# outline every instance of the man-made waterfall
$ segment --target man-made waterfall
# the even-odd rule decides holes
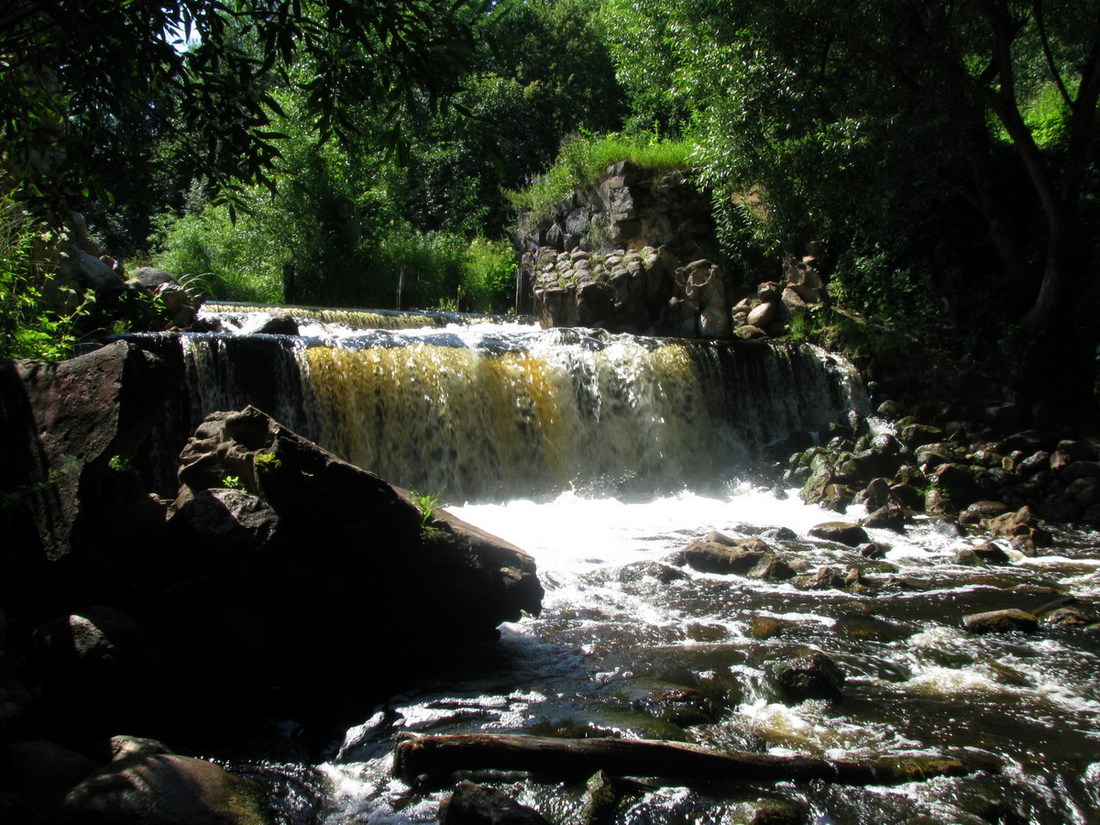
[[[649,339],[584,330],[540,330],[515,324],[450,327],[443,330],[327,332],[294,340],[279,336],[184,335],[181,339],[193,422],[207,412],[253,404],[348,460],[402,486],[443,493],[448,500],[525,495],[580,488],[643,492],[722,484],[732,478],[760,447],[798,430],[814,430],[861,404],[859,384],[849,365],[813,347],[788,344],[693,342]]]
[[[421,795],[392,777],[390,755],[396,734],[486,731],[680,740],[721,748],[851,759],[949,754],[994,757],[1003,770],[885,787],[854,788],[817,781],[703,783],[649,782],[630,787],[608,821],[612,825],[674,825],[776,821],[824,825],[1096,823],[1100,815],[1100,634],[1069,624],[1045,624],[1034,633],[968,634],[962,617],[989,609],[1037,606],[1068,594],[1087,608],[1100,599],[1100,535],[1056,530],[1054,546],[1032,559],[1003,544],[1009,563],[987,567],[961,564],[957,552],[989,540],[925,519],[899,533],[870,529],[876,547],[866,553],[809,536],[810,527],[838,515],[735,482],[746,456],[795,430],[812,430],[866,402],[848,365],[812,348],[781,344],[723,344],[635,338],[576,330],[539,331],[517,325],[359,332],[302,318],[304,337],[188,335],[146,342],[187,374],[171,420],[179,433],[209,410],[254,403],[309,437],[398,483],[445,495],[459,516],[532,552],[546,593],[542,616],[505,626],[499,643],[442,666],[432,683],[369,708],[322,765],[259,766],[256,774],[316,788],[311,804],[288,805],[281,821],[384,825],[435,822],[442,792]],[[803,574],[780,582],[694,571],[677,560],[679,550],[714,529],[732,537],[757,536]],[[845,673],[842,702],[784,703],[768,673],[771,662],[810,651],[827,653]],[[542,780],[498,772],[486,780],[563,825],[581,820],[585,781]],[[787,820],[757,820],[762,798],[787,804]],[[859,573],[853,587],[837,583],[852,571]],[[855,506],[839,517],[855,521],[863,512]]]

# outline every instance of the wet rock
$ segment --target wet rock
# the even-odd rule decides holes
[[[935,487],[930,487],[927,491],[924,498],[924,509],[928,514],[952,516],[957,512],[957,509],[948,496],[943,490]]]
[[[1095,617],[1087,613],[1078,606],[1071,605],[1058,608],[1042,615],[1042,623],[1047,626],[1068,629],[1075,629],[1087,627],[1095,621]]]
[[[870,541],[868,534],[860,525],[847,522],[825,522],[812,527],[809,532],[809,536],[842,544],[852,547],[859,546]]]
[[[1014,608],[1010,608],[967,615],[962,619],[965,630],[975,634],[1019,632],[1032,633],[1038,628],[1038,620],[1033,614]]]
[[[986,563],[996,565],[1008,564],[1010,561],[1010,557],[1000,546],[993,542],[985,542],[974,547],[972,551],[977,558]]]
[[[453,793],[443,799],[439,808],[439,825],[550,825],[535,809],[522,805],[498,790],[466,781],[458,783]]]
[[[69,792],[53,820],[60,825],[82,825],[89,822],[134,825],[153,822],[174,825],[252,825],[269,821],[262,804],[265,791],[258,783],[238,777],[209,762],[182,756],[161,754],[135,757],[114,762],[87,778]]]
[[[830,657],[819,651],[805,655],[770,663],[767,670],[785,703],[796,704],[809,700],[824,700],[835,703],[842,700],[845,677],[842,671]]]
[[[275,315],[266,320],[258,328],[253,331],[256,334],[289,335],[299,335],[299,326],[296,320],[292,316],[283,314],[284,315]]]
[[[889,548],[881,543],[868,542],[858,545],[856,548],[860,555],[867,559],[873,560],[877,560],[885,558]]]
[[[901,442],[911,451],[915,451],[922,446],[942,442],[944,434],[940,428],[922,424],[910,424],[903,428],[900,435]]]
[[[737,546],[729,546],[716,542],[694,541],[681,553],[685,563],[700,572],[737,575],[772,580],[790,579],[794,574],[788,565],[774,554],[765,542],[757,538],[738,540]]]
[[[864,527],[887,529],[900,533],[904,533],[906,523],[909,519],[909,515],[901,505],[896,503],[889,503],[871,512],[861,523]]]
[[[825,590],[832,589],[841,590],[845,589],[847,583],[845,577],[833,568],[828,566],[822,566],[814,574],[800,576],[795,579],[796,586],[808,590]]]
[[[984,567],[985,563],[978,556],[972,548],[961,548],[955,552],[952,563],[960,566],[977,567]]]
[[[993,537],[1013,539],[1019,536],[1028,537],[1036,547],[1048,546],[1052,539],[1051,535],[1042,525],[1031,509],[1025,506],[1018,511],[1006,513],[988,521],[988,527]]]
[[[763,532],[760,536],[780,541],[794,541],[798,539],[797,533],[789,528],[785,527],[779,527],[775,528],[771,528]]]
[[[842,484],[831,483],[825,487],[821,496],[816,503],[826,509],[841,513],[855,500],[856,492],[853,487]]]
[[[758,800],[750,805],[750,810],[746,812],[740,820],[749,825],[802,825],[808,821],[808,812],[805,805],[788,800],[772,798]]]
[[[613,820],[619,803],[619,795],[613,779],[602,771],[598,771],[586,783],[584,803],[580,815],[581,825],[605,825]]]
[[[964,524],[978,524],[1004,514],[1009,508],[1004,502],[983,500],[972,503],[959,514],[959,521]]]
[[[655,562],[638,562],[622,568],[618,575],[620,583],[631,583],[641,581],[645,579],[653,579],[662,584],[668,584],[674,581],[689,579],[687,574],[672,566]]]
[[[787,624],[778,620],[768,617],[753,617],[749,623],[749,628],[750,632],[755,638],[763,640],[775,637],[782,633]]]

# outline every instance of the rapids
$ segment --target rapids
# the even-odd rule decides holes
[[[1037,559],[1010,552],[1009,565],[977,569],[952,563],[958,548],[983,541],[919,522],[904,536],[871,530],[873,540],[889,548],[880,560],[806,536],[811,526],[837,516],[801,503],[795,491],[765,492],[739,480],[747,456],[796,429],[810,430],[866,403],[851,367],[825,353],[791,345],[733,346],[606,335],[587,330],[538,331],[522,325],[448,325],[426,329],[356,330],[346,322],[302,317],[302,338],[248,343],[231,335],[182,337],[191,423],[208,410],[264,400],[289,426],[396,483],[440,492],[452,513],[531,552],[546,590],[543,614],[503,627],[501,641],[446,665],[432,682],[370,708],[321,764],[257,767],[268,780],[312,787],[310,804],[287,805],[281,821],[334,825],[434,823],[442,793],[416,794],[390,775],[392,742],[398,732],[516,732],[674,739],[716,747],[845,758],[979,752],[1002,760],[1003,772],[858,789],[813,782],[704,784],[643,783],[622,799],[613,823],[731,823],[752,821],[761,798],[791,801],[807,823],[1087,823],[1100,821],[1100,635],[1042,626],[1036,634],[970,635],[961,628],[963,615],[1001,607],[1036,606],[1065,591],[1088,603],[1100,597],[1100,535],[1057,530],[1055,545]],[[872,588],[860,594],[700,573],[674,565],[676,552],[714,529],[734,537],[756,535],[813,570],[859,568]],[[807,649],[828,653],[847,675],[842,703],[781,704],[765,673],[770,659]],[[497,772],[489,781],[557,823],[579,822],[585,787]],[[265,354],[247,365],[237,360],[252,347]]]

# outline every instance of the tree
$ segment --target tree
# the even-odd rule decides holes
[[[653,48],[620,48],[616,53],[629,78],[655,78],[646,64],[659,65],[691,108],[693,136],[700,142],[703,179],[727,198],[738,195],[770,237],[791,246],[809,239],[851,238],[853,228],[889,246],[899,232],[911,232],[928,214],[927,204],[963,196],[983,218],[1009,284],[1029,291],[1033,299],[1023,321],[1034,330],[1056,327],[1072,279],[1074,243],[1081,237],[1076,213],[1090,166],[1100,82],[1100,4],[1093,0],[968,0],[951,4],[904,0],[888,4],[866,0],[782,0],[772,3],[684,0],[650,3],[608,0],[612,8],[660,17]],[[1044,143],[1039,137],[1034,103],[1051,87],[1057,92],[1055,140]],[[1024,240],[1029,234],[1043,237],[1038,254]],[[1039,227],[1028,223],[1031,203],[1043,219]]]
[[[225,193],[247,183],[271,183],[270,171],[279,153],[279,134],[270,127],[279,109],[271,89],[289,82],[292,68],[305,63],[312,71],[303,88],[308,112],[321,138],[345,136],[359,127],[354,115],[364,104],[388,116],[380,130],[392,146],[402,139],[400,110],[421,94],[432,106],[445,104],[476,52],[478,3],[473,0],[136,0],[92,4],[81,0],[11,0],[0,9],[0,145],[7,184],[56,214],[89,188],[108,196],[117,188],[98,148],[111,146],[114,158],[134,150],[129,142],[119,145],[114,138],[135,129],[148,136],[146,147],[170,134],[180,157],[196,178],[205,179],[212,191]],[[152,160],[138,154],[139,167]]]

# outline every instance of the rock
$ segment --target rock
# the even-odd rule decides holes
[[[796,582],[798,587],[808,590],[826,590],[831,589],[844,590],[847,584],[846,578],[830,566],[822,566],[813,574],[798,576]]]
[[[1010,559],[1006,552],[999,546],[992,542],[986,542],[972,548],[975,555],[984,562],[997,565],[1010,563]]]
[[[1051,453],[1045,451],[1037,451],[1018,463],[1017,471],[1021,478],[1027,479],[1039,472],[1050,468]]]
[[[1030,508],[1026,506],[1015,512],[1010,512],[994,518],[988,522],[988,527],[992,536],[996,538],[1006,538],[1011,540],[1019,536],[1027,537],[1037,546],[1048,546],[1051,541],[1051,535],[1041,524]]]
[[[824,700],[834,703],[840,702],[843,697],[842,687],[845,680],[844,674],[831,658],[820,652],[814,652],[806,655],[770,663],[766,669],[776,685],[783,701],[788,704],[796,704],[809,700]]]
[[[133,757],[114,762],[89,777],[70,791],[52,821],[60,825],[83,825],[90,822],[135,825],[154,823],[161,825],[257,825],[270,821],[263,808],[264,790],[258,783],[238,777],[209,762],[177,755],[159,754]]]
[[[764,541],[754,538],[739,540],[735,547],[716,542],[694,541],[685,548],[682,554],[685,563],[700,572],[737,575],[770,580],[780,580],[792,578],[794,573],[787,564],[776,556]]]
[[[96,764],[85,755],[71,750],[51,741],[41,739],[13,743],[0,750],[0,771],[4,778],[3,785],[17,789],[26,806],[41,811],[48,811],[61,802],[71,788],[96,770]]]
[[[170,749],[162,743],[156,740],[146,738],[123,735],[118,735],[110,738],[108,745],[111,761],[117,761],[134,757],[173,753]]]
[[[258,328],[253,331],[256,334],[289,335],[295,336],[299,334],[299,327],[297,322],[292,316],[283,314],[284,315],[274,315],[262,323]]]
[[[996,501],[978,501],[968,506],[959,516],[959,521],[964,524],[979,524],[984,521],[992,519],[1004,514],[1009,508],[1004,502]]]
[[[682,571],[668,565],[655,562],[637,562],[621,569],[618,575],[619,581],[623,583],[637,582],[646,579],[653,579],[662,584],[668,584],[674,581],[685,580],[690,577]]]
[[[923,446],[943,441],[944,433],[940,428],[921,424],[910,424],[903,428],[900,435],[900,440],[910,451],[914,451]]]
[[[145,627],[117,609],[109,606],[93,606],[41,624],[33,633],[36,665],[44,675],[44,698],[67,715],[77,718],[84,714],[125,712],[131,703],[140,704],[144,690],[152,686],[160,675],[158,658],[151,635]]]
[[[519,804],[502,792],[467,781],[458,784],[452,794],[444,798],[439,807],[439,825],[550,825],[535,809]]]
[[[749,313],[746,324],[760,328],[765,327],[778,317],[778,306],[774,303],[766,302],[760,304]]]
[[[174,283],[175,279],[172,274],[164,270],[153,267],[146,266],[137,268],[130,273],[131,279],[137,280],[142,286],[148,289],[155,289],[162,284]]]
[[[803,804],[784,799],[772,798],[761,798],[750,805],[751,812],[747,812],[743,820],[746,825],[802,825],[807,822],[809,813],[807,807]]]
[[[603,825],[612,821],[619,803],[619,794],[611,777],[601,770],[594,774],[586,783],[584,804],[580,816],[581,825]]]
[[[994,633],[1021,632],[1032,633],[1038,628],[1038,621],[1035,616],[1020,609],[1011,608],[967,615],[963,619],[964,628],[969,632],[977,634]]]
[[[870,513],[861,523],[864,527],[888,529],[900,533],[905,533],[905,524],[909,519],[909,515],[901,505],[894,503],[889,503]]]
[[[961,465],[948,463],[939,466],[932,475],[930,480],[934,488],[941,492],[956,511],[963,509],[979,497],[980,491],[971,472],[968,468]]]
[[[64,362],[19,361],[4,375],[1,396],[9,399],[0,406],[0,464],[3,468],[0,490],[31,489],[25,500],[36,537],[9,543],[0,553],[0,578],[12,582],[13,570],[28,571],[83,551],[111,554],[113,537],[78,530],[78,514],[96,511],[99,480],[113,455],[132,456],[148,436],[158,416],[162,416],[166,386],[156,358],[121,340]],[[24,582],[14,589],[19,601],[35,602],[37,598]],[[123,514],[108,513],[104,523],[124,519]],[[68,564],[78,568],[80,564],[70,557]],[[0,512],[0,525],[8,517]],[[7,526],[7,532],[23,527]]]
[[[279,518],[275,510],[258,497],[240,489],[210,488],[183,497],[174,508],[168,521],[169,527],[177,533],[176,541],[195,546],[204,554],[256,554],[275,539],[279,526]]]
[[[123,283],[123,279],[113,268],[98,257],[85,252],[80,252],[76,260],[76,274],[95,290],[105,290],[120,287]]]
[[[825,522],[812,527],[809,532],[809,536],[846,545],[852,547],[856,547],[871,540],[864,529],[859,525],[846,522]]]
[[[1074,605],[1061,607],[1042,615],[1042,623],[1047,626],[1068,629],[1073,629],[1087,627],[1095,621],[1095,617],[1091,616],[1079,607]]]

